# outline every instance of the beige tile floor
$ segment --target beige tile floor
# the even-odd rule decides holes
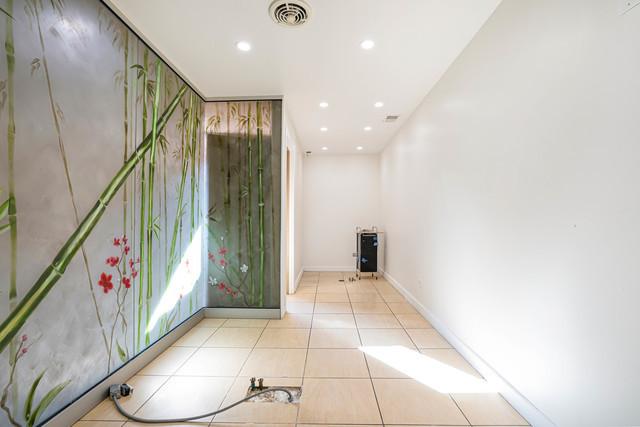
[[[520,426],[528,424],[498,393],[471,392],[457,381],[461,375],[467,380],[481,383],[484,379],[449,344],[390,284],[383,280],[348,281],[349,273],[305,272],[297,293],[287,297],[288,314],[281,320],[231,319],[205,319],[127,382],[136,389],[132,397],[121,402],[128,410],[145,417],[175,417],[210,411],[244,397],[251,377],[264,377],[266,385],[303,385],[301,404],[245,403],[227,412],[192,423],[174,425],[238,427],[244,424],[311,427],[319,425],[358,426]],[[120,416],[109,401],[103,401],[75,425],[85,427],[138,426]],[[392,352],[382,360],[369,354],[368,348]],[[438,385],[430,383],[431,377],[441,377],[448,390],[438,391]],[[419,374],[430,366],[429,376]]]

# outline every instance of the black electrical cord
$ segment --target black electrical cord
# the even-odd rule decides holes
[[[152,419],[144,418],[128,413],[120,404],[118,400],[121,396],[130,394],[132,389],[124,384],[122,385],[115,385],[110,387],[110,397],[113,401],[117,409],[122,415],[131,420],[142,423],[177,423],[190,421],[215,415],[228,410],[255,397],[270,392],[281,391],[285,393],[289,396],[289,402],[293,402],[293,396],[289,390],[282,388],[268,388],[260,391],[248,396],[225,407],[211,412],[199,415],[187,417],[168,419]],[[123,386],[126,386],[126,394],[119,391],[123,389]]]

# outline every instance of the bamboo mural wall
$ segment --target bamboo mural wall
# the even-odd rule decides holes
[[[205,108],[207,142],[207,157],[209,184],[208,238],[208,268],[209,296],[208,303],[209,307],[244,307],[279,308],[280,301],[281,149],[281,101],[243,101],[239,102],[208,102]]]
[[[0,0],[0,35],[5,38],[0,60],[0,321],[0,426],[37,426],[204,305],[206,288],[203,241],[206,207],[199,202],[204,190],[203,101],[98,0]]]

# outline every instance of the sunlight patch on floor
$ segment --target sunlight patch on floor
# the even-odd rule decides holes
[[[475,377],[420,353],[402,346],[395,345],[391,346],[364,346],[358,347],[361,351],[400,372],[433,389],[442,393],[494,393],[498,391],[496,388],[483,379]]]

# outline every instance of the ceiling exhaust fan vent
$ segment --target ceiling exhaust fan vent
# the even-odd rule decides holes
[[[394,122],[400,117],[397,115],[388,115],[384,118],[384,122],[389,123]]]
[[[311,6],[303,0],[295,0],[291,1],[287,0],[274,0],[269,7],[269,14],[271,17],[277,24],[288,27],[294,27],[302,25],[310,19],[311,11]]]

